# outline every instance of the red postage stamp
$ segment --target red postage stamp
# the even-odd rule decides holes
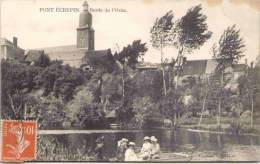
[[[28,121],[20,120],[22,121],[8,120],[2,120],[2,127],[1,134],[2,132],[1,160],[4,161],[25,161],[32,160],[36,159],[36,149],[37,143],[36,139],[37,135],[37,125],[36,121]]]

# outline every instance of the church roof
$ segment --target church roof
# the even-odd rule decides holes
[[[51,60],[62,60],[64,64],[68,64],[75,67],[80,67],[81,63],[81,59],[85,56],[85,54],[87,51],[87,49],[85,49],[77,48],[76,45],[64,45],[66,46],[61,46],[49,47],[41,48],[45,53],[46,54],[50,57]]]
[[[87,49],[81,49],[76,47],[76,45],[68,45],[66,46],[60,46],[52,47],[40,48],[42,49],[46,52],[45,53],[49,55],[51,59],[57,59],[57,60],[61,59],[65,60],[69,60],[73,59],[74,61],[75,59],[82,60],[80,59],[84,56],[79,56],[79,54],[83,54],[84,55],[86,53]]]

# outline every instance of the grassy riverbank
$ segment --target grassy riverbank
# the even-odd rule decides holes
[[[239,122],[232,122],[232,119],[228,117],[221,117],[221,125],[219,126],[217,126],[216,122],[216,117],[204,118],[203,119],[200,125],[198,124],[199,122],[199,118],[198,118],[193,117],[188,120],[181,120],[180,124],[179,125],[180,128],[191,129],[202,130],[206,131],[223,132],[237,134],[247,134],[260,135],[260,120],[258,119],[254,120],[253,128],[252,126],[251,128],[250,122],[241,119]]]

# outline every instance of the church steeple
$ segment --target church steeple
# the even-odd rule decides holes
[[[88,11],[89,7],[87,1],[85,1],[82,6],[83,6],[83,10],[86,11]]]
[[[94,30],[92,27],[92,15],[89,11],[89,6],[87,2],[85,1],[82,6],[83,6],[83,9],[79,16],[79,26],[77,29],[77,47],[79,48],[83,48],[89,50],[94,50]]]

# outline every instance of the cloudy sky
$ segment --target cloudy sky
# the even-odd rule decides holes
[[[115,51],[117,43],[120,49],[134,40],[139,39],[147,43],[149,50],[145,56],[145,61],[155,62],[159,62],[160,58],[159,51],[152,48],[149,40],[150,36],[149,31],[155,19],[163,15],[169,10],[173,10],[176,19],[184,15],[189,8],[198,4],[202,4],[204,14],[208,17],[207,21],[209,29],[213,32],[213,36],[202,47],[191,54],[187,54],[188,59],[196,59],[211,58],[210,50],[214,42],[218,41],[225,28],[234,24],[241,30],[241,35],[244,39],[246,46],[245,56],[249,61],[254,61],[256,56],[260,54],[260,1],[258,0],[181,0],[126,0],[122,1],[116,0],[88,0],[91,9],[110,9],[114,8],[126,10],[128,12],[92,12],[93,18],[93,26],[95,30],[95,50],[110,48]],[[18,36],[18,43],[22,48],[27,49],[65,45],[71,45],[76,43],[76,29],[78,25],[78,20],[79,12],[40,12],[40,8],[80,8],[84,0],[7,0],[2,0],[1,9],[1,36],[11,40],[13,36]],[[176,56],[177,51],[173,48],[166,48],[165,53],[168,58]]]

